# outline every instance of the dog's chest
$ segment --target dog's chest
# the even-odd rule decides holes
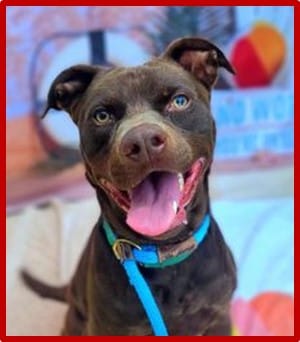
[[[199,335],[212,321],[217,309],[213,304],[221,300],[215,290],[219,285],[220,281],[216,278],[208,283],[201,276],[206,273],[201,270],[201,262],[199,254],[195,253],[185,262],[162,269],[140,268],[143,275],[149,286],[165,320],[171,335]],[[100,242],[102,249],[98,249],[100,264],[95,265],[89,291],[88,329],[92,335],[151,335],[152,331],[144,310],[133,288],[129,283],[123,268],[113,256],[108,246]]]

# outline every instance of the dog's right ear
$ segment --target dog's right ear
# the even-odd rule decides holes
[[[42,119],[46,115],[49,109],[66,110],[71,116],[76,123],[77,119],[74,113],[76,106],[84,93],[94,78],[98,73],[103,73],[107,71],[107,69],[98,66],[80,65],[75,65],[63,71],[56,77],[51,86],[48,94],[47,105],[45,110],[42,116]]]

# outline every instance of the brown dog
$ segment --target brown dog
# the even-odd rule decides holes
[[[189,252],[189,256],[182,261],[170,266],[155,268],[139,264],[138,268],[147,282],[160,309],[170,335],[230,335],[231,329],[229,310],[231,297],[236,285],[236,271],[233,258],[210,211],[208,184],[208,175],[213,156],[216,132],[210,108],[211,89],[216,81],[218,68],[222,67],[233,73],[232,68],[222,52],[214,45],[200,38],[182,38],[171,43],[162,55],[139,67],[106,69],[98,66],[77,65],[64,71],[53,81],[48,98],[48,108],[62,109],[70,113],[80,132],[80,145],[88,179],[95,188],[102,212],[85,249],[70,285],[63,288],[52,288],[40,282],[24,271],[23,276],[27,284],[41,295],[67,301],[69,306],[63,331],[63,335],[152,335],[151,325],[134,289],[130,284],[121,263],[117,260],[104,231],[103,223],[107,222],[116,236],[129,245],[142,246],[149,244],[155,245],[162,261]],[[211,218],[207,234],[197,248],[193,236],[206,215]]]

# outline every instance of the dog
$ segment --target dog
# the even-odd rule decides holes
[[[132,249],[150,245],[155,247],[159,255],[159,267],[148,267],[137,261],[135,267],[147,284],[169,334],[173,336],[212,335],[231,335],[230,302],[237,283],[235,261],[210,210],[208,179],[216,138],[216,127],[211,111],[211,92],[216,82],[219,68],[223,68],[234,74],[234,69],[219,48],[207,40],[196,37],[185,37],[173,41],[162,54],[141,66],[133,67],[104,67],[92,65],[76,65],[61,72],[53,82],[49,91],[46,112],[52,108],[66,111],[78,127],[80,135],[80,150],[85,166],[87,179],[95,189],[102,213],[91,234],[70,284],[62,287],[52,287],[35,278],[23,269],[22,275],[26,284],[41,296],[68,302],[68,309],[61,335],[93,335],[140,336],[153,335],[153,329],[135,288],[131,284],[122,264],[126,258],[132,257]],[[209,220],[204,235],[199,243],[195,244],[196,231],[203,229],[205,219]],[[109,241],[109,233],[117,237],[112,247]],[[189,254],[181,262],[177,259],[185,253]]]

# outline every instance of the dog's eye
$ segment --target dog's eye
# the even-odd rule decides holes
[[[108,123],[111,119],[111,115],[107,112],[104,110],[96,110],[93,115],[93,117],[96,123],[102,125]]]
[[[189,101],[188,97],[182,94],[179,94],[174,97],[171,102],[171,106],[175,109],[179,109],[179,110],[183,109],[187,107],[189,103]]]

